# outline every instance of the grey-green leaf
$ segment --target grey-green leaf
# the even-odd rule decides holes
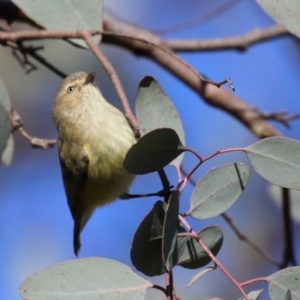
[[[198,219],[205,219],[214,217],[226,211],[238,198],[243,191],[248,181],[250,174],[250,170],[245,164],[239,163],[234,163],[232,164],[224,165],[213,169],[198,182],[194,190],[191,198],[190,209],[186,214]]]
[[[53,30],[68,30],[72,31],[95,30],[102,30],[103,6],[103,0],[91,0],[87,1],[77,0],[53,0],[49,1],[39,0],[31,1],[33,0],[12,0],[28,17],[41,26],[46,29]],[[87,47],[85,42],[79,39],[71,39],[71,41],[83,47]],[[101,39],[101,35],[93,36],[95,42],[99,43]]]
[[[300,274],[300,267],[290,267],[279,271],[273,274],[266,278],[269,284],[269,295],[272,300],[280,300],[285,299],[289,289],[291,293],[291,298],[294,300],[300,299],[300,286],[299,282]]]
[[[141,80],[139,85],[136,97],[135,107],[137,119],[139,124],[140,131],[142,136],[151,131],[158,128],[171,128],[176,131],[182,143],[185,144],[185,137],[183,128],[181,120],[179,115],[173,103],[172,102],[162,89],[158,82],[152,77],[147,76]],[[179,155],[175,160],[170,163],[179,168],[181,162],[183,158],[183,155]]]
[[[188,284],[187,287],[188,289],[191,286],[202,277],[207,273],[214,270],[216,268],[214,267],[208,267],[202,270],[194,276],[193,277]]]
[[[12,145],[11,140],[9,142],[9,138],[12,131],[12,125],[10,120],[9,113],[11,109],[11,102],[7,91],[5,87],[3,82],[0,79],[0,164],[2,160],[4,163],[5,161],[9,162],[10,155],[11,153],[10,149],[11,143]]]
[[[177,265],[181,265],[179,266],[190,269],[196,269],[204,266],[208,264],[211,260],[204,250],[199,244],[198,242],[191,238],[187,242],[181,243],[181,239],[186,239],[183,237],[178,237],[178,244],[181,244],[182,249],[178,249],[178,253],[180,253],[179,261],[178,261]],[[218,255],[217,254],[221,248],[223,241],[223,234],[221,228],[217,226],[210,226],[201,230],[198,234],[200,238],[207,246],[214,255]]]
[[[8,93],[2,80],[0,80],[0,104],[1,102],[8,113],[11,109],[12,108],[10,98]]]
[[[128,172],[133,174],[140,175],[150,173],[159,170],[167,165],[171,162],[185,150],[178,136],[174,130],[169,128],[162,128],[151,131],[138,140],[138,142],[131,147],[128,152],[123,163],[125,168]]]
[[[176,190],[172,192],[167,208],[165,219],[163,227],[163,258],[165,266],[167,271],[170,271],[176,264],[178,260],[177,241],[177,236],[179,224],[178,213],[179,215],[179,203],[180,191]]]
[[[256,0],[259,4],[265,11],[270,16],[278,23],[284,25],[286,28],[288,30],[300,38],[300,4],[299,0]]]
[[[75,299],[80,300],[92,300],[101,299],[105,300],[122,299],[145,299],[146,290],[152,286],[150,282],[142,278],[133,272],[127,265],[113,260],[102,258],[84,258],[82,259],[72,260],[50,266],[44,270],[29,277],[23,282],[20,288],[20,293],[24,300],[51,300],[55,299],[60,300],[71,300]]]
[[[250,300],[257,300],[262,292],[264,290],[263,289],[259,290],[251,291],[251,292],[247,294]],[[243,297],[239,298],[239,300],[246,300],[244,299],[246,298]]]
[[[12,160],[14,151],[14,141],[13,134],[10,134],[8,139],[7,142],[6,146],[2,154],[1,161],[7,166],[9,166]]]
[[[12,131],[12,125],[9,116],[9,114],[4,105],[0,102],[0,157],[2,158],[3,153],[7,145],[7,142]]]
[[[133,239],[132,246],[130,254],[131,260],[133,264],[139,271],[148,276],[154,276],[161,275],[165,273],[165,269],[164,264],[162,258],[162,240],[163,226],[167,204],[162,201],[157,201],[151,210],[142,221],[136,231]]]
[[[258,142],[245,148],[244,149],[253,167],[257,173],[270,182],[276,185],[283,187],[300,190],[300,142],[295,140],[282,137],[272,137],[261,140]]]

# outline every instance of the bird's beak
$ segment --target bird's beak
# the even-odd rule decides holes
[[[91,84],[89,83],[94,83],[94,78],[95,80],[96,73],[92,72],[93,73],[88,74],[84,83],[84,85]]]

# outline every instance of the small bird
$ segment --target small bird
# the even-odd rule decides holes
[[[68,203],[74,222],[73,246],[76,257],[81,247],[80,234],[97,207],[113,202],[117,198],[126,194],[135,176],[126,171],[123,166],[123,161],[128,150],[137,141],[123,113],[107,102],[94,82],[96,73],[77,72],[65,78],[58,87],[52,108],[53,119],[56,124],[59,136],[59,155],[63,181]]]

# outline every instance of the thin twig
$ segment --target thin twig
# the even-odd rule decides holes
[[[138,124],[136,119],[131,109],[127,98],[120,80],[115,70],[112,65],[99,48],[92,38],[92,33],[86,32],[81,32],[81,35],[89,47],[96,57],[101,63],[111,79],[122,104],[125,114],[126,117],[135,132],[138,132]]]
[[[10,113],[10,117],[13,127],[13,129],[19,131],[25,138],[29,140],[32,147],[36,148],[40,148],[45,150],[50,148],[54,146],[56,142],[56,140],[52,139],[42,139],[34,137],[33,137],[26,132],[23,128],[23,123],[18,113],[14,110],[13,109]]]

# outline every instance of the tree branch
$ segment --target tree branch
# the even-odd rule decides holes
[[[239,98],[225,89],[214,86],[201,81],[197,75],[189,68],[164,51],[160,49],[166,47],[165,42],[155,35],[145,30],[130,25],[124,24],[105,16],[104,23],[104,30],[113,33],[118,33],[119,36],[107,35],[103,36],[103,42],[109,43],[120,46],[140,55],[150,58],[186,84],[196,92],[208,104],[218,108],[228,113],[241,122],[259,138],[271,137],[279,134],[267,121],[262,118],[259,112],[252,110],[254,109]],[[157,45],[157,48],[150,45],[136,40],[132,40],[120,37],[120,35],[131,36],[145,40]]]
[[[275,25],[263,29],[257,28],[245,34],[239,36],[226,38],[209,39],[205,40],[201,39],[168,40],[164,43],[174,51],[180,51],[184,52],[197,51],[197,52],[204,51],[213,51],[233,49],[234,50],[244,51],[248,49],[252,45],[273,39],[281,36],[292,35],[281,25]]]
[[[121,103],[122,104],[125,115],[128,121],[134,130],[135,135],[139,138],[139,133],[138,124],[136,119],[131,109],[127,98],[120,80],[115,70],[112,65],[99,48],[92,38],[92,34],[87,32],[82,32],[82,37],[85,41],[89,47],[90,49],[96,57],[101,63],[105,69],[112,81]]]

